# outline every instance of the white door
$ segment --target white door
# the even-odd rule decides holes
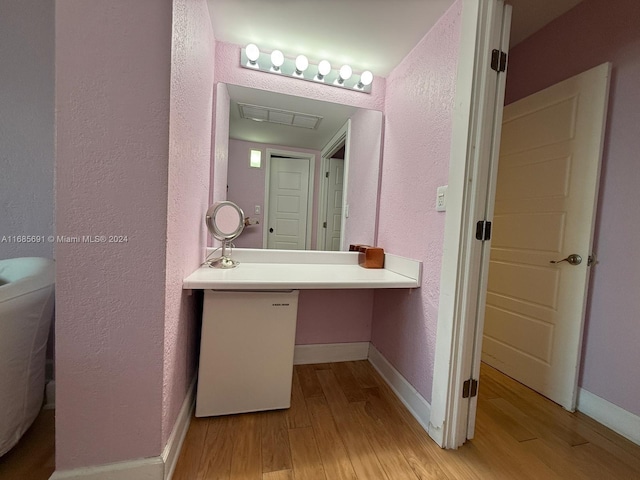
[[[339,158],[331,158],[329,161],[329,171],[327,193],[327,210],[325,234],[325,250],[340,251],[341,228],[342,218],[342,205],[344,181],[344,160]]]
[[[310,159],[306,158],[288,158],[272,156],[270,162],[269,195],[267,219],[267,248],[274,249],[302,250],[306,248],[309,198]]]
[[[609,83],[610,65],[604,64],[505,107],[504,111],[492,238],[482,355],[483,361],[535,390],[571,411],[575,409],[578,371],[589,274],[588,259],[591,251]],[[581,261],[553,263],[574,254],[581,256]]]

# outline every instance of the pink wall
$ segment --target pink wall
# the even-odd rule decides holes
[[[218,42],[216,46],[216,81],[286,94],[299,96],[336,103],[377,110],[383,110],[385,91],[385,79],[381,77],[374,77],[371,94],[364,94],[360,92],[343,89],[282,76],[269,74],[240,67],[240,46],[226,43]]]
[[[345,246],[352,244],[374,244],[377,221],[378,192],[381,161],[382,135],[382,125],[383,115],[379,111],[360,109],[351,118],[351,135],[349,141],[349,165],[347,199],[349,206],[349,215],[345,223]]]
[[[375,291],[372,343],[429,402],[431,398],[441,264],[445,215],[435,211],[436,187],[448,183],[448,177],[453,104],[455,89],[462,3],[458,0],[387,78],[385,118],[384,148],[380,202],[378,245],[393,253],[423,261],[423,281],[420,291]]]
[[[209,203],[209,177],[211,154],[211,135],[215,41],[211,27],[206,0],[174,0],[171,68],[168,182],[166,278],[164,344],[162,445],[167,441],[196,370],[196,355],[200,319],[196,317],[194,296],[189,296],[182,288],[183,279],[199,266],[205,256],[206,230],[203,220]]]
[[[299,297],[297,326],[296,333],[296,344],[312,344],[358,342],[370,341],[373,303],[373,290],[302,290]]]
[[[314,191],[314,205],[317,206],[318,200],[320,157],[321,151],[285,146],[251,142],[229,139],[228,191],[228,199],[238,204],[243,210],[246,216],[259,219],[260,224],[245,228],[241,235],[233,242],[237,247],[252,248],[262,248],[263,240],[264,214],[263,216],[264,205],[266,165],[266,148],[296,152],[315,154]],[[252,148],[262,151],[262,168],[249,168],[249,155]],[[312,223],[312,249],[316,244],[317,220],[317,208],[314,208]],[[253,208],[258,204],[261,208],[261,213],[256,215]]]
[[[613,64],[608,120],[605,142],[598,214],[594,249],[600,262],[593,268],[584,344],[581,383],[583,388],[635,414],[640,416],[640,383],[629,379],[634,366],[640,364],[640,297],[637,293],[640,282],[640,255],[636,252],[640,230],[636,205],[640,204],[640,170],[637,159],[640,148],[640,27],[640,3],[636,0],[586,0],[513,49],[510,54],[506,101],[511,102],[607,61]]]
[[[54,244],[45,239],[54,233],[54,40],[54,3],[35,0],[26,0],[18,2],[2,2],[0,9],[0,63],[2,70],[0,77],[0,197],[0,236],[43,235],[45,242],[0,242],[0,259],[28,256],[53,257]]]
[[[57,0],[56,5],[56,214],[58,235],[127,235],[126,243],[57,243],[56,248],[56,367],[57,371],[56,462],[57,470],[159,455],[162,447],[163,375],[167,206],[172,7],[171,2],[113,0]]]

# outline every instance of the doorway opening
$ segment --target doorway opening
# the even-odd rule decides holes
[[[345,137],[341,137],[338,143],[333,145],[323,154],[321,166],[320,207],[318,222],[318,237],[317,242],[319,250],[341,251],[342,221],[344,210],[343,202],[345,179],[345,158],[346,150]]]

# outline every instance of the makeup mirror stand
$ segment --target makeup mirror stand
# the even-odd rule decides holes
[[[240,235],[244,229],[245,223],[244,213],[240,207],[234,203],[229,201],[217,202],[210,207],[205,216],[205,222],[209,231],[213,237],[221,242],[221,256],[212,260],[207,259],[206,264],[213,268],[228,269],[237,267],[239,262],[231,258],[231,254],[226,252],[232,250],[232,241]]]

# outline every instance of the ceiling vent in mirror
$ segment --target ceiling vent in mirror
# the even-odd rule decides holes
[[[241,118],[246,119],[263,122],[267,122],[310,129],[316,129],[323,117],[315,115],[289,111],[241,103],[238,103],[239,110]]]

